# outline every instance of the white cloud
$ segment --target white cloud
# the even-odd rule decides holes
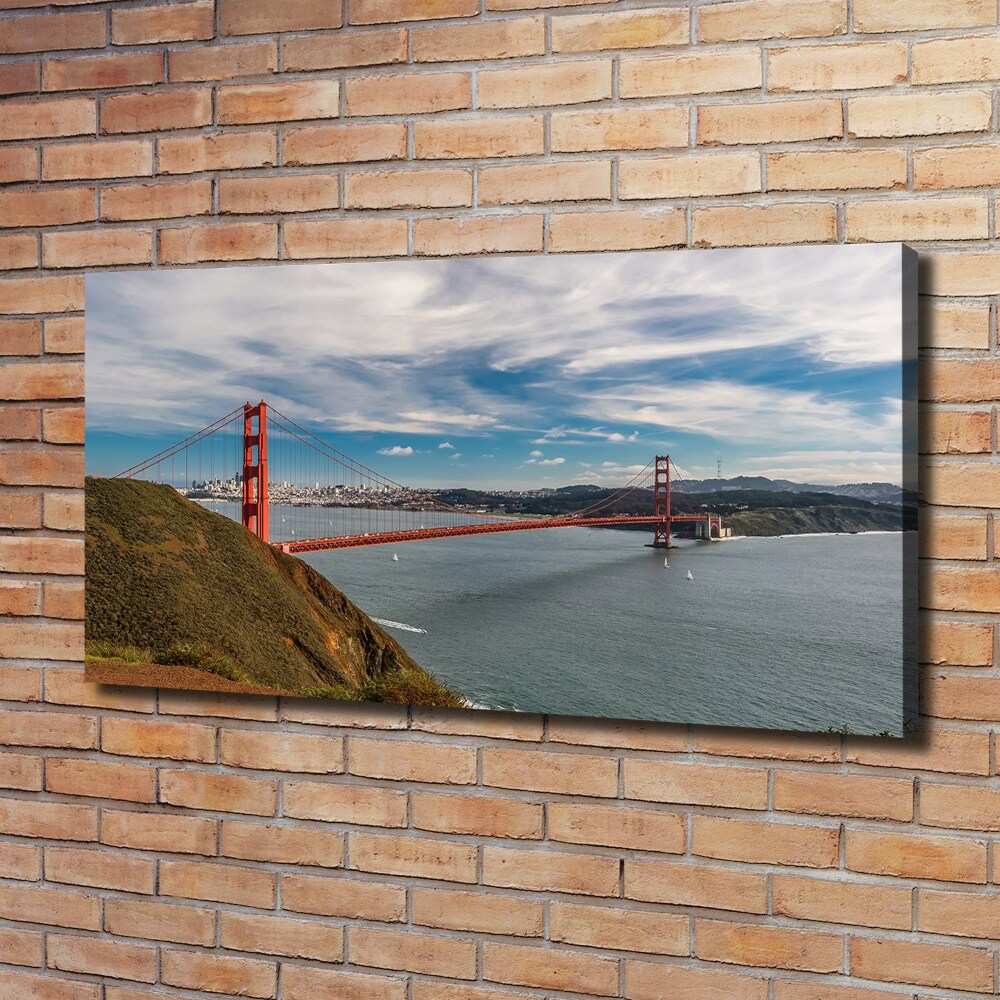
[[[395,445],[395,446],[379,449],[377,454],[388,456],[410,456],[414,454],[414,449],[410,446],[405,446]]]
[[[454,450],[454,445],[447,441],[445,441],[438,444],[438,449]]]
[[[461,458],[461,453],[459,452],[454,452],[450,457],[451,460],[455,460]]]
[[[543,452],[537,449],[530,452],[529,457],[534,458],[539,458],[543,457]]]
[[[541,459],[537,461],[537,465],[547,466],[560,465],[565,463],[566,459],[563,457],[555,457],[550,459]]]
[[[295,420],[331,430],[414,433],[485,432],[511,426],[545,426],[531,402],[499,394],[470,380],[471,371],[513,372],[540,361],[571,377],[617,373],[660,360],[699,362],[735,349],[786,346],[829,366],[864,366],[898,360],[900,347],[898,247],[860,244],[837,246],[470,259],[211,268],[147,272],[100,272],[87,276],[88,422],[93,430],[127,426],[138,431],[198,427],[245,400],[263,395]],[[190,393],[192,370],[198,373],[197,398]]]

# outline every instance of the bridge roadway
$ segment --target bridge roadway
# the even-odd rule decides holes
[[[562,518],[524,519],[457,526],[447,526],[357,535],[287,541],[272,544],[286,553],[293,554],[385,544],[391,544],[440,538],[564,527],[594,527],[618,525],[635,525],[654,524],[664,519],[650,515],[646,516],[617,516],[586,518]],[[708,515],[689,514],[685,515],[672,515],[671,522],[708,520]]]

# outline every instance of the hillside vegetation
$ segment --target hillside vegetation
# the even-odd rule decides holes
[[[462,707],[464,699],[435,680],[391,637],[310,566],[263,543],[238,524],[189,501],[168,486],[137,481],[88,478],[86,482],[86,629],[88,665],[114,664],[118,677],[127,666],[137,678],[151,675],[166,686],[183,686],[193,667],[226,680],[217,690],[276,689],[297,694],[375,701]],[[174,666],[177,683],[168,684],[161,678]]]

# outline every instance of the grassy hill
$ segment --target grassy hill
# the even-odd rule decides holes
[[[275,689],[304,695],[372,701],[453,706],[466,704],[461,696],[442,685],[412,659],[401,646],[309,565],[264,543],[236,523],[189,501],[167,486],[131,480],[113,480],[89,477],[86,482],[86,628],[88,668],[113,665],[115,678],[128,677],[165,686],[187,686],[193,669],[220,679],[215,690]]]

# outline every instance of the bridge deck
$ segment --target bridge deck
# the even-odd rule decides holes
[[[592,527],[637,524],[653,524],[663,519],[652,516],[614,516],[606,517],[574,519],[568,518],[526,519],[447,527],[436,527],[371,534],[288,541],[274,544],[289,553],[299,553],[432,539],[459,536],[566,527]],[[697,520],[704,516],[696,515]]]

